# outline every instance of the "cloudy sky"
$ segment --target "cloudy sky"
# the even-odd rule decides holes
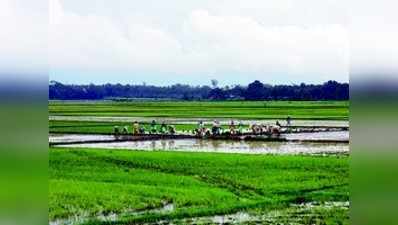
[[[350,70],[360,71],[372,64],[374,70],[378,70],[386,64],[395,64],[394,57],[398,51],[392,45],[398,36],[394,28],[396,2],[386,6],[379,3],[369,3],[365,1],[317,0],[199,0],[145,0],[4,0],[0,0],[0,72],[38,74],[47,72],[50,80],[56,80],[67,83],[143,83],[165,85],[174,83],[209,84],[210,79],[218,79],[221,85],[234,84],[246,84],[256,79],[272,84],[285,83],[321,83],[331,79],[344,82],[348,81]]]

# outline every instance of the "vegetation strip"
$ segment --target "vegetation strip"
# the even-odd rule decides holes
[[[50,116],[62,115],[65,116],[111,116],[116,117],[120,116],[135,117],[197,118],[224,118],[247,119],[286,119],[287,116],[297,119],[348,120],[349,105],[349,101],[215,101],[197,101],[189,102],[185,101],[161,102],[152,101],[122,102],[120,103],[108,101],[92,103],[74,102],[57,102],[49,101],[49,112]]]

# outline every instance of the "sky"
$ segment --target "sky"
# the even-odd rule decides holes
[[[240,0],[216,1],[180,1],[176,0],[166,1],[137,1],[123,0],[94,2],[50,0],[50,21],[51,25],[50,44],[50,62],[51,68],[50,79],[70,83],[102,83],[107,82],[163,84],[181,83],[198,84],[208,84],[211,79],[217,79],[221,85],[246,84],[256,79],[269,83],[319,83],[332,79],[340,81],[348,81],[348,41],[344,10],[341,6],[332,1],[326,1],[320,5],[316,0],[300,2],[288,0],[268,1],[244,1]]]
[[[268,84],[322,83],[328,80],[349,81],[349,74],[384,70],[395,71],[398,50],[394,40],[398,39],[396,7],[397,3],[387,0],[376,1],[308,0],[297,1],[291,0],[167,0],[112,0],[0,0],[0,74],[29,74],[33,77],[42,73],[49,79],[71,84],[104,83],[126,83],[164,85],[179,83],[198,85],[210,84],[210,79],[217,79],[220,85],[247,84],[256,79]]]

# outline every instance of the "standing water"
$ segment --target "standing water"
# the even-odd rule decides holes
[[[348,153],[349,149],[348,143],[317,143],[294,141],[296,142],[280,142],[258,141],[215,140],[209,139],[166,139],[156,140],[134,141],[99,143],[68,144],[62,145],[58,145],[59,147],[82,148],[122,149],[133,150],[158,151],[173,151],[196,152],[208,152],[231,153],[256,154],[335,154]],[[314,139],[323,140],[348,140],[348,131],[341,132],[304,133],[300,134],[289,134],[285,135],[286,139],[297,140],[310,140]],[[62,139],[60,136],[50,137],[50,141],[69,140],[78,139],[78,140],[87,139],[91,140],[96,135],[81,135],[82,139],[75,135],[71,137],[65,134]],[[113,136],[98,135],[99,140],[107,140]]]

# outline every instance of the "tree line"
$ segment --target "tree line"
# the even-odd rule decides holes
[[[195,86],[177,84],[169,86],[137,85],[108,84],[98,85],[91,84],[87,85],[73,85],[65,84],[55,81],[51,81],[49,87],[49,99],[54,100],[100,100],[104,99],[123,100],[140,98],[157,99],[197,100],[349,100],[349,84],[330,81],[318,85],[310,84],[274,85],[264,84],[257,80],[246,86],[237,85],[233,86],[218,87],[218,81],[212,80],[211,85]]]

